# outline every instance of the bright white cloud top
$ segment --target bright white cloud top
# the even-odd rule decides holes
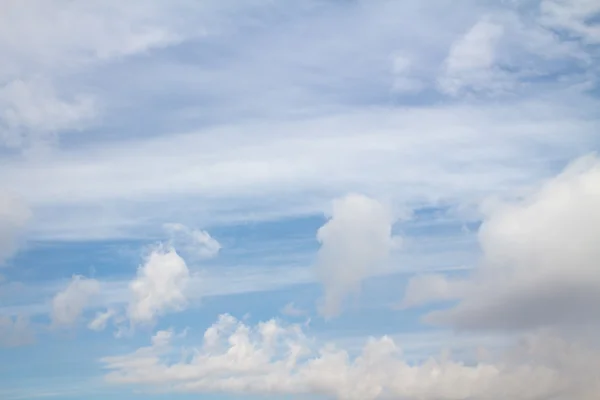
[[[0,399],[113,399],[244,398],[455,400],[595,400],[600,390],[600,246],[600,49],[600,4],[587,0],[479,1],[216,1],[118,1],[11,0],[0,3],[0,300]]]

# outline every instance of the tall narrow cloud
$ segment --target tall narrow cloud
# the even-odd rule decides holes
[[[138,268],[137,277],[130,285],[131,299],[127,313],[131,321],[135,323],[152,323],[156,317],[170,311],[181,311],[187,304],[185,291],[190,279],[189,270],[185,262],[173,248],[160,247],[150,253],[143,265]]]
[[[317,238],[321,245],[318,253],[317,270],[318,277],[324,287],[324,297],[320,312],[326,317],[331,317],[340,313],[343,301],[348,294],[359,292],[362,280],[377,272],[386,260],[395,242],[392,233],[393,218],[391,212],[382,204],[376,200],[359,194],[350,194],[333,202],[333,210],[331,218],[317,231]]]
[[[17,247],[17,236],[31,217],[31,213],[28,207],[21,201],[11,196],[0,194],[0,268],[6,259],[13,254]]]
[[[72,280],[64,290],[56,294],[52,301],[52,308],[51,317],[53,326],[71,326],[76,323],[89,303],[92,298],[100,292],[100,283],[94,279],[90,279],[80,276],[73,276]]]

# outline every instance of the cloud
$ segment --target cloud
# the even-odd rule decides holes
[[[293,317],[300,317],[305,316],[309,313],[307,311],[299,308],[292,302],[288,303],[282,308],[281,313],[286,316]]]
[[[122,356],[105,357],[101,360],[110,371],[106,377],[107,381],[114,384],[151,385],[158,389],[179,392],[204,393],[238,393],[264,395],[273,394],[283,395],[304,394],[322,395],[343,399],[368,399],[417,398],[425,400],[473,398],[495,400],[531,400],[545,398],[564,400],[575,398],[584,400],[593,399],[599,389],[597,349],[589,349],[547,334],[531,335],[496,360],[467,364],[447,358],[431,359],[416,365],[409,364],[402,357],[401,350],[390,337],[371,338],[356,357],[332,345],[318,346],[306,336],[299,325],[286,325],[274,320],[248,326],[229,315],[222,315],[217,322],[206,331],[203,343],[181,361],[173,363],[167,361],[175,350],[172,340],[172,332],[159,332],[152,340],[152,345]]]
[[[422,91],[426,86],[424,82],[414,74],[412,61],[408,58],[403,56],[396,56],[393,60],[393,68],[394,78],[392,87],[395,92],[404,93],[416,93]]]
[[[92,298],[100,293],[100,283],[94,279],[91,279],[75,275],[72,279],[68,286],[62,291],[56,294],[52,300],[52,306],[51,317],[53,326],[72,326],[80,317]]]
[[[594,154],[575,160],[560,174],[518,200],[490,202],[484,209],[485,217],[477,235],[484,257],[479,269],[466,281],[445,282],[439,277],[426,288],[434,298],[449,295],[462,298],[455,308],[433,312],[425,318],[430,322],[446,324],[463,329],[530,329],[542,327],[566,328],[599,325],[600,321],[597,310],[600,305],[600,271],[597,267],[600,251],[595,239],[600,235],[600,159]],[[408,302],[415,302],[413,295],[409,293]]]
[[[131,299],[128,307],[127,314],[133,323],[149,323],[154,322],[155,318],[170,311],[181,311],[187,304],[187,299],[185,293],[186,288],[190,280],[189,270],[185,262],[173,248],[161,246],[150,253],[144,264],[138,268],[137,276],[129,285]]]
[[[178,42],[184,38],[198,34],[201,28],[190,24],[185,15],[186,1],[176,1],[165,7],[158,2],[150,1],[142,5],[135,2],[129,3],[125,6],[114,1],[95,3],[80,3],[61,0],[43,1],[35,0],[9,1],[0,4],[0,50],[5,61],[0,68],[0,139],[0,147],[34,152],[56,144],[58,135],[79,130],[91,124],[99,112],[99,103],[103,102],[95,96],[99,91],[89,95],[90,85],[82,84],[78,73],[89,71],[113,61]],[[178,26],[174,26],[172,17],[178,20]]]
[[[600,12],[600,6],[595,1],[581,0],[544,0],[540,2],[541,17],[541,21],[543,25],[556,30],[566,31],[571,35],[581,38],[585,43],[594,44],[600,43],[600,27],[594,21]]]
[[[501,37],[503,33],[503,26],[491,21],[486,16],[475,24],[467,33],[453,44],[444,63],[444,73],[440,80],[442,90],[453,95],[460,94],[465,88],[475,90],[487,89],[497,83],[493,81],[495,77],[493,69],[495,62],[495,44]]]
[[[26,345],[33,343],[35,340],[34,332],[27,317],[21,316],[14,317],[0,315],[0,347],[14,347]]]
[[[362,280],[376,273],[386,261],[395,243],[392,233],[392,226],[394,219],[390,211],[382,204],[376,200],[359,194],[350,194],[334,201],[331,217],[317,232],[317,238],[321,245],[319,250],[316,270],[318,277],[324,288],[324,299],[320,311],[324,316],[329,317],[337,315],[341,310],[343,301],[348,294],[358,293]]]
[[[0,267],[4,266],[4,261],[13,254],[17,247],[17,237],[31,217],[31,212],[22,200],[5,194],[0,193]]]
[[[468,287],[467,283],[460,280],[451,281],[444,274],[420,274],[410,279],[406,288],[403,299],[398,308],[404,309],[432,303],[458,299],[462,296]]]
[[[170,236],[170,244],[181,252],[200,258],[211,258],[216,256],[219,252],[221,248],[220,243],[216,240],[206,231],[192,229],[180,223],[170,223],[163,226]]]
[[[103,312],[97,312],[95,318],[88,323],[88,328],[95,331],[101,331],[105,329],[107,325],[108,321],[116,315],[116,311],[112,309],[109,309]]]
[[[66,130],[79,130],[92,121],[97,112],[93,99],[84,95],[78,95],[71,99],[59,98],[51,84],[38,78],[27,81],[17,79],[0,88],[0,107],[2,111],[0,115],[0,146],[11,148],[26,148],[35,150],[40,147],[54,144],[58,132]]]

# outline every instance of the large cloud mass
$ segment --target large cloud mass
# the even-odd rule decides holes
[[[600,353],[549,335],[530,336],[497,360],[467,364],[445,358],[437,359],[432,358],[421,364],[411,364],[403,359],[401,350],[391,338],[370,339],[358,356],[353,356],[346,350],[327,345],[315,348],[297,325],[287,326],[274,320],[249,326],[226,314],[205,332],[203,343],[191,352],[182,353],[183,361],[172,363],[174,347],[171,343],[174,334],[170,331],[159,331],[153,339],[151,346],[142,348],[131,354],[104,358],[103,363],[111,372],[106,376],[109,382],[117,384],[140,384],[182,392],[206,393],[211,392],[226,392],[250,394],[317,394],[339,399],[356,400],[386,399],[453,400],[465,399],[498,400],[537,400],[542,399],[565,400],[593,400],[600,389]]]
[[[598,240],[600,236],[600,159],[593,154],[574,161],[563,172],[520,200],[509,202],[496,202],[486,207],[486,214],[478,235],[483,254],[482,264],[470,279],[449,281],[442,277],[417,277],[410,282],[405,303],[424,303],[430,300],[462,299],[457,307],[449,310],[432,312],[426,319],[432,322],[446,324],[463,329],[524,329],[544,327],[568,327],[600,324],[600,270],[598,262],[600,255]]]

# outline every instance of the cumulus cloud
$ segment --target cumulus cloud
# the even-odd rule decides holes
[[[73,276],[71,281],[65,289],[54,296],[52,303],[51,319],[54,326],[72,326],[79,318],[93,297],[100,293],[100,284],[97,280],[87,278],[80,276]]]
[[[229,315],[224,315],[204,333],[204,342],[192,352],[182,353],[182,361],[174,363],[168,362],[175,350],[171,331],[158,332],[152,339],[152,345],[140,349],[130,354],[103,358],[102,361],[111,372],[105,378],[112,384],[143,384],[179,392],[208,393],[221,392],[265,395],[270,394],[286,395],[303,394],[322,395],[340,399],[357,400],[384,399],[407,399],[436,400],[440,399],[535,400],[544,398],[560,400],[582,399],[592,400],[600,388],[598,372],[600,359],[597,349],[590,349],[548,334],[530,335],[496,360],[469,364],[445,358],[432,358],[421,364],[409,364],[402,357],[401,349],[390,337],[371,338],[357,356],[331,345],[318,346],[306,336],[299,325],[287,325],[273,320],[249,326]]]
[[[426,290],[431,297],[461,297],[461,302],[457,307],[432,313],[425,318],[430,322],[446,324],[462,329],[526,329],[542,327],[567,327],[596,325],[600,323],[600,270],[598,266],[600,251],[597,240],[600,235],[600,159],[594,154],[576,160],[561,173],[518,201],[498,202],[488,205],[478,236],[483,253],[481,267],[466,281],[444,281],[439,278],[427,281],[428,286],[413,280],[412,287],[421,286],[421,303],[427,300],[422,291]],[[412,289],[405,301],[415,303],[415,295]]]
[[[0,193],[0,268],[6,259],[13,254],[17,246],[17,236],[31,217],[31,212],[27,206],[20,200],[10,196]]]
[[[10,316],[6,316],[0,315],[0,347],[15,347],[33,343],[35,339],[34,332],[28,319],[23,316],[18,316],[14,318]]]
[[[138,268],[137,277],[129,285],[131,297],[127,312],[131,321],[135,323],[149,323],[154,321],[156,317],[170,311],[181,311],[187,304],[185,290],[190,279],[189,271],[185,262],[173,248],[161,246],[150,253],[146,259],[145,263]]]
[[[502,35],[504,30],[502,26],[486,17],[477,22],[468,32],[453,44],[444,63],[444,71],[439,81],[442,90],[453,95],[459,94],[466,88],[474,90],[487,89],[496,83],[493,68],[495,60],[495,45]]]
[[[215,257],[219,252],[221,248],[221,244],[207,232],[203,230],[192,229],[180,223],[170,223],[163,226],[170,236],[170,244],[181,252],[188,254],[188,255],[200,258],[208,258]]]
[[[317,231],[317,238],[321,245],[318,253],[317,270],[317,275],[324,287],[324,299],[320,310],[321,314],[327,317],[335,316],[340,312],[343,301],[348,294],[359,292],[362,280],[376,273],[387,259],[391,250],[399,242],[392,235],[393,215],[385,206],[376,200],[359,194],[350,194],[334,201],[331,218]]]

